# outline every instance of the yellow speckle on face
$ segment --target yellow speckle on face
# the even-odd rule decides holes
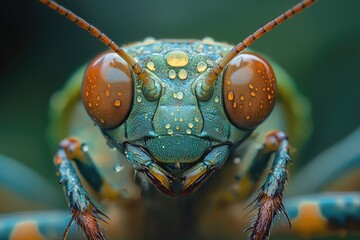
[[[180,79],[183,80],[185,80],[187,78],[188,74],[186,70],[185,69],[181,69],[178,74]]]
[[[197,71],[200,73],[206,70],[207,68],[207,64],[203,61],[202,61],[198,63],[197,66]]]
[[[120,107],[121,105],[121,101],[118,99],[116,99],[116,101],[115,99],[113,103],[115,107]]]
[[[169,69],[168,76],[170,79],[175,79],[176,77],[176,71],[172,69],[170,71]]]
[[[154,71],[155,70],[155,66],[154,62],[151,61],[146,64],[148,65],[146,65],[149,70]]]
[[[38,229],[36,222],[28,220],[26,221],[22,221],[17,224],[12,231],[10,235],[9,239],[14,240],[42,240],[46,239],[42,236]]]
[[[228,100],[232,101],[234,99],[234,95],[233,91],[229,91],[231,92],[228,92],[227,96]]]
[[[189,57],[187,53],[183,51],[175,50],[176,51],[172,51],[167,54],[166,54],[165,58],[169,66],[176,67],[182,67],[187,65],[189,61]]]

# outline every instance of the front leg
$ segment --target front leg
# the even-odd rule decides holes
[[[253,224],[245,231],[253,231],[248,239],[255,240],[261,240],[268,239],[274,216],[284,213],[288,219],[282,200],[284,187],[287,178],[287,167],[289,160],[290,162],[289,151],[290,145],[289,145],[287,136],[281,131],[274,131],[267,134],[264,146],[264,150],[270,153],[274,152],[276,153],[271,170],[265,182],[259,191],[256,199],[254,202],[254,209],[258,209],[258,213]]]
[[[82,172],[86,173],[84,176],[91,186],[96,189],[101,185],[102,180],[91,160],[86,153],[86,150],[79,140],[73,138],[69,138],[64,140],[59,144],[59,148],[54,158],[54,162],[60,176],[60,183],[64,185],[64,189],[68,202],[72,217],[68,225],[64,234],[63,239],[66,239],[68,233],[71,225],[75,220],[82,229],[89,240],[97,239],[101,240],[106,238],[102,231],[101,222],[104,222],[103,217],[106,217],[90,200],[87,192],[82,185],[72,164],[71,161],[76,162],[80,169],[83,169]],[[83,171],[86,167],[87,171]]]

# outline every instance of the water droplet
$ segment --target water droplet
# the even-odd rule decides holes
[[[250,115],[247,115],[246,118],[246,120],[249,120],[250,119]]]
[[[82,144],[81,146],[81,150],[84,152],[86,152],[90,149],[89,148],[86,144]]]
[[[100,96],[97,96],[96,100],[99,101],[100,100]]]
[[[193,123],[189,123],[188,125],[190,129],[193,128],[194,124],[193,126]]]
[[[235,164],[240,164],[241,163],[241,159],[239,157],[235,157],[233,161]]]
[[[111,95],[110,94],[109,90],[106,90],[105,94],[107,97]]]
[[[237,106],[237,103],[234,101],[232,106],[234,110]]]
[[[170,124],[166,124],[165,127],[167,129],[169,129],[171,125]]]
[[[104,119],[102,118],[100,119],[101,123],[105,123]]]
[[[177,124],[176,129],[177,130],[181,129],[180,128]]]
[[[250,100],[248,103],[248,106],[252,106],[252,102]]]
[[[121,105],[121,101],[118,99],[116,99],[116,101],[115,99],[113,103],[115,107],[120,107]]]
[[[228,100],[232,101],[234,99],[234,95],[233,91],[228,92],[228,96],[227,94]]]
[[[245,98],[242,94],[240,97],[240,101],[241,99],[242,101],[246,99]]]
[[[88,105],[91,109],[92,106],[92,103],[90,102],[89,101]]]
[[[217,104],[220,100],[219,96],[215,96],[214,100]]]
[[[174,134],[173,133],[173,130],[172,129],[168,129],[167,133],[170,135]]]
[[[182,100],[184,96],[183,92],[178,92],[177,95],[177,99]]]
[[[252,89],[254,88],[252,84],[249,84],[249,88]]]
[[[87,90],[86,92],[86,96],[89,96],[89,92]]]
[[[191,134],[193,132],[189,129],[187,129],[186,132],[187,134]]]
[[[207,68],[207,64],[204,62],[202,61],[198,63],[197,66],[197,71],[200,73],[206,70]]]
[[[115,172],[119,172],[123,170],[124,168],[124,166],[122,164],[118,163],[116,165],[115,163],[114,170]]]
[[[189,61],[189,57],[187,53],[183,51],[175,50],[176,51],[172,51],[167,54],[166,54],[165,58],[169,66],[176,67],[182,67],[187,65]]]
[[[141,96],[137,96],[136,101],[137,99],[137,101],[139,104],[142,100]]]
[[[199,118],[196,117],[194,118],[195,122],[199,122]]]
[[[177,93],[173,93],[173,98],[177,99]]]
[[[181,69],[178,74],[180,79],[183,80],[185,80],[187,78],[188,74],[186,70],[185,69]]]
[[[170,71],[169,69],[168,76],[170,79],[175,79],[176,77],[176,71],[172,69]]]
[[[154,71],[155,70],[155,66],[154,62],[151,61],[146,64],[148,65],[146,65],[149,70]]]
[[[251,94],[250,95],[254,97],[256,96],[256,93],[255,92],[251,92]]]
[[[269,94],[267,98],[270,100],[272,98],[270,94]]]

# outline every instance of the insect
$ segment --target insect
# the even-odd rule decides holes
[[[159,41],[151,43],[143,43],[125,48],[132,55],[136,55],[145,70],[125,56],[120,58],[111,53],[106,53],[95,60],[86,72],[83,93],[83,97],[88,113],[102,130],[110,145],[125,153],[133,166],[139,173],[136,177],[145,185],[149,182],[167,195],[181,196],[194,193],[196,189],[201,190],[200,186],[214,172],[220,171],[231,153],[249,137],[252,132],[270,113],[274,105],[276,88],[272,71],[267,62],[259,56],[251,54],[242,54],[227,62],[208,63],[206,57],[214,62],[222,55],[210,54],[210,50],[228,52],[232,50],[229,46],[198,41]],[[84,230],[88,238],[103,238],[98,222],[99,218],[95,215],[100,213],[89,200],[69,162],[73,160],[86,180],[94,190],[100,194],[106,184],[102,179],[87,154],[87,147],[81,144],[75,139],[66,139],[61,144],[55,160],[67,193],[73,217]],[[241,178],[243,182],[249,179],[256,182],[259,174],[269,159],[269,153],[279,152],[274,161],[274,173],[270,174],[258,197],[256,205],[259,209],[257,219],[250,230],[252,239],[263,239],[268,236],[273,216],[283,210],[282,201],[282,190],[286,177],[286,165],[288,161],[288,145],[286,135],[277,131],[269,134],[266,138],[267,142]],[[236,74],[257,74],[256,68],[260,69],[261,78],[268,79],[268,85],[257,86],[262,79],[254,79],[244,87],[239,87],[234,79]],[[77,21],[94,34],[108,41],[103,34],[98,35],[96,30],[83,22]],[[115,78],[120,74],[126,81],[121,84],[108,79]],[[197,56],[195,50],[199,47],[207,56]],[[102,76],[104,70],[110,77],[99,81]],[[160,48],[157,56],[153,56],[154,48]],[[122,171],[123,166],[116,164],[116,171]],[[101,87],[105,87],[101,92],[92,93]],[[109,39],[109,43],[119,52],[117,47]],[[257,159],[265,161],[259,167]],[[250,193],[254,190],[252,186],[247,186]],[[252,112],[255,106],[261,112]],[[246,183],[242,191],[246,196]],[[254,67],[246,67],[247,63],[255,65]],[[259,33],[267,31],[265,26]],[[128,64],[132,67],[134,75],[129,68]],[[60,8],[63,13],[72,16]],[[211,75],[211,68],[216,74]],[[309,0],[302,4],[310,4]],[[98,106],[101,111],[94,110]],[[269,189],[275,189],[273,194]],[[245,40],[242,44],[248,45]],[[108,103],[102,106],[102,102]],[[245,105],[240,102],[245,101]]]

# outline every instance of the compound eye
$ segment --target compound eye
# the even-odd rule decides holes
[[[115,53],[107,52],[98,56],[89,64],[85,73],[82,85],[82,97],[85,108],[89,115],[98,126],[104,129],[110,129],[119,126],[126,120],[131,108],[133,93],[133,82],[132,73],[127,63]]]
[[[243,53],[234,58],[227,66],[224,72],[223,81],[223,99],[227,115],[230,121],[236,126],[242,129],[250,130],[255,128],[267,118],[271,113],[275,103],[277,87],[274,72],[270,64],[264,58],[252,53]]]

